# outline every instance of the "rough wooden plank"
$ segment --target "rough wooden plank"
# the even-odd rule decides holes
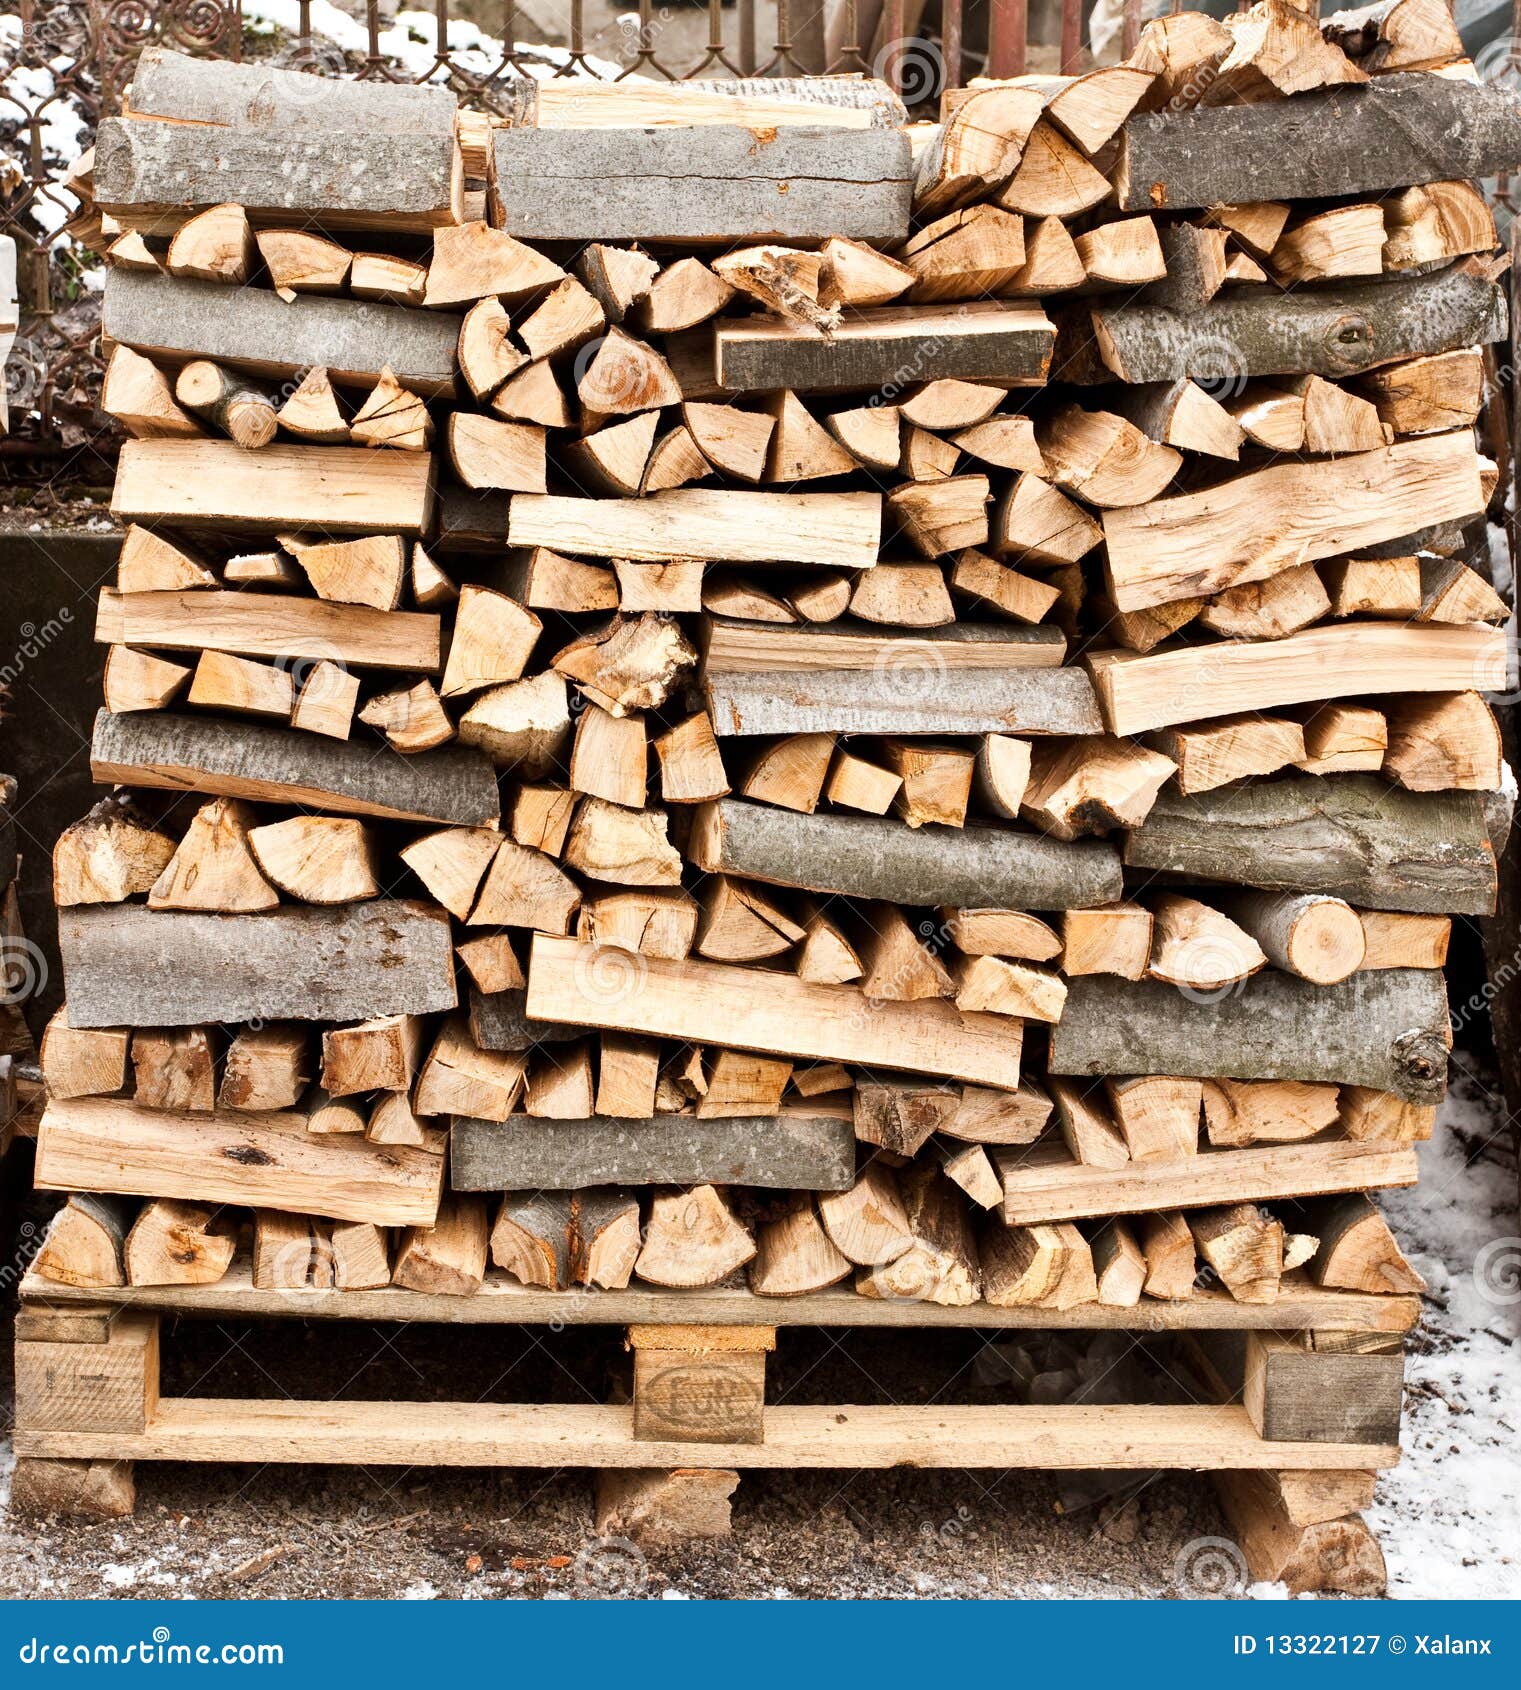
[[[768,493],[739,490],[676,489],[640,499],[589,499],[519,493],[511,499],[507,538],[509,546],[544,546],[569,555],[662,562],[685,557],[720,562],[813,564],[844,569],[870,568],[877,560],[881,527],[881,497],[875,493]]]
[[[1265,970],[1221,994],[1187,993],[1156,981],[1129,982],[1103,975],[1071,980],[1063,1019],[1051,1030],[1048,1063],[1052,1074],[1104,1076],[1130,1073],[1142,1051],[1148,1069],[1164,1075],[1323,1082],[1367,1086],[1426,1105],[1443,1095],[1447,1064],[1448,1013],[1443,975],[1436,970],[1385,970],[1357,974],[1335,986],[1318,986],[1275,970]],[[1292,1146],[1271,1146],[1265,1148],[1287,1154]],[[1160,1200],[1153,1207],[1176,1206]]]
[[[1094,654],[1087,659],[1111,733],[1126,735],[1214,717],[1350,696],[1505,689],[1508,641],[1504,630],[1478,624],[1416,627],[1393,622],[1366,622],[1315,627],[1272,641],[1224,641],[1150,654],[1114,651]]]
[[[120,593],[103,587],[98,598],[95,637],[98,643],[180,651],[214,650],[255,657],[317,659],[343,664],[429,673],[442,668],[440,617],[428,613],[380,610],[363,605],[261,592],[206,590]]]
[[[75,1027],[170,1026],[285,1019],[341,1022],[452,1009],[456,1002],[449,917],[441,909],[409,900],[378,899],[354,905],[292,906],[252,915],[156,911],[132,904],[85,906],[60,911],[59,940],[68,982],[70,1023]]]
[[[668,240],[709,244],[748,239],[819,241],[838,235],[888,245],[907,239],[913,174],[908,138],[900,130],[785,127],[762,131],[716,123],[693,128],[631,128],[587,129],[497,128],[492,137],[489,206],[492,224],[532,241]]]
[[[1512,169],[1521,155],[1521,104],[1509,87],[1418,73],[1378,76],[1367,84],[1306,92],[1291,99],[1237,106],[1202,107],[1138,115],[1127,120],[1115,180],[1121,210],[1175,210],[1228,203],[1360,195],[1436,181],[1486,177]]]
[[[1022,1024],[1010,1017],[958,1011],[945,999],[906,1003],[876,1000],[855,987],[816,985],[785,974],[693,960],[671,961],[539,934],[533,939],[528,982],[528,1011],[536,1017],[793,1056],[936,1074],[1010,1090],[1017,1088]]]
[[[214,283],[113,267],[107,272],[102,309],[103,336],[170,365],[201,357],[260,375],[285,378],[320,364],[337,384],[373,388],[388,365],[402,385],[425,396],[452,395],[461,317],[454,312],[413,309],[379,301],[301,294],[287,304],[272,289],[227,287]]]
[[[991,1153],[1005,1186],[1001,1216],[1008,1225],[1030,1225],[1081,1218],[1296,1197],[1301,1195],[1414,1185],[1419,1169],[1413,1150],[1322,1139],[1311,1143],[1213,1151],[1171,1162],[1150,1162],[1113,1169],[1076,1163],[1067,1153],[994,1147]]]
[[[778,1405],[766,1410],[765,1442],[758,1444],[662,1443],[633,1437],[633,1405],[255,1401],[207,1398],[169,1398],[142,1433],[17,1431],[16,1455],[191,1461],[300,1461],[367,1466],[870,1468],[917,1467],[1091,1469],[1180,1468],[1189,1470],[1379,1468],[1397,1464],[1398,1446],[1275,1443],[1261,1439],[1241,1406],[1015,1405],[969,1407]]]
[[[242,204],[261,225],[422,232],[463,221],[463,170],[453,130],[397,132],[385,127],[350,128],[343,134],[260,129],[138,118],[108,118],[100,124],[95,144],[95,209],[132,228],[163,232],[194,213],[228,202]]]
[[[1262,580],[1303,563],[1353,552],[1409,533],[1413,522],[1468,518],[1486,508],[1483,467],[1469,430],[1397,441],[1389,446],[1336,459],[1333,468],[1319,462],[1285,462],[1239,475],[1212,488],[1154,500],[1145,506],[1103,512],[1110,594],[1119,610],[1136,610]]]
[[[1307,372],[1337,379],[1400,360],[1492,342],[1504,337],[1507,319],[1504,295],[1497,285],[1475,269],[1459,264],[1431,275],[1381,283],[1297,288],[1290,292],[1229,291],[1186,313],[1147,303],[1098,304],[1090,314],[1098,353],[1092,358],[1076,358],[1061,369],[1064,379],[1080,382],[1162,382],[1194,377],[1203,381],[1238,382],[1250,377]]]
[[[1120,854],[1110,842],[1095,839],[1063,842],[1043,834],[990,826],[908,828],[897,819],[820,813],[810,814],[728,798],[703,808],[694,823],[688,854],[700,868],[777,884],[910,906],[1024,909],[1095,907],[1122,896]]]
[[[38,1431],[142,1431],[157,1407],[159,1379],[159,1319],[154,1314],[124,1310],[103,1344],[18,1340],[16,1347],[15,1423]]]
[[[96,781],[303,805],[334,813],[494,827],[501,817],[494,768],[484,753],[459,746],[403,755],[385,747],[341,741],[252,722],[181,716],[159,712],[119,715],[101,709],[96,715],[91,750],[91,772]]]
[[[111,505],[112,515],[122,522],[168,522],[189,529],[277,531],[311,528],[327,534],[390,532],[416,537],[427,529],[435,500],[431,454],[336,446],[272,445],[248,452],[230,440],[157,440],[129,440],[122,445]]]
[[[35,1180],[41,1188],[107,1191],[270,1208],[385,1225],[432,1225],[443,1186],[444,1158],[424,1149],[395,1144],[373,1145],[360,1134],[310,1133],[302,1112],[237,1112],[202,1114],[140,1108],[125,1099],[83,1099],[48,1103],[39,1130]]]
[[[602,1185],[650,1185],[739,1184],[766,1188],[833,1191],[849,1188],[855,1177],[855,1140],[850,1120],[785,1113],[770,1117],[734,1117],[700,1120],[693,1116],[657,1116],[641,1120],[609,1119],[554,1120],[518,1115],[499,1123],[454,1116],[451,1128],[451,1180],[454,1190],[573,1190]]]
[[[1222,1288],[1203,1287],[1188,1299],[1126,1307],[1086,1304],[1060,1311],[1033,1306],[939,1305],[928,1302],[862,1298],[841,1286],[789,1298],[762,1298],[744,1288],[667,1289],[635,1284],[621,1290],[574,1288],[558,1292],[524,1285],[491,1267],[479,1292],[468,1300],[396,1287],[342,1292],[314,1287],[278,1292],[255,1289],[247,1263],[236,1263],[213,1285],[101,1289],[54,1285],[31,1272],[22,1283],[21,1296],[60,1305],[131,1301],[131,1306],[243,1318],[341,1318],[385,1322],[431,1321],[446,1324],[701,1324],[722,1327],[772,1325],[907,1327],[984,1327],[1085,1329],[1232,1330],[1267,1329],[1399,1333],[1411,1330],[1422,1312],[1419,1297],[1321,1290],[1297,1272],[1284,1276],[1276,1304],[1241,1304]]]
[[[1356,907],[1422,913],[1488,914],[1496,897],[1496,867],[1482,795],[1470,792],[1408,793],[1368,775],[1288,776],[1234,786],[1191,796],[1165,790],[1142,825],[1127,835],[1124,850],[1126,866],[1145,871],[1165,871],[1190,881],[1217,881],[1269,890],[1320,893],[1341,897]]]
[[[753,317],[719,325],[715,338],[717,382],[730,392],[792,389],[819,392],[863,391],[939,379],[961,379],[1006,385],[1040,385],[1045,381],[1054,342],[1055,329],[1040,306],[1029,302],[978,301],[973,303],[912,307],[892,306],[853,312],[829,333],[786,318]]]
[[[1347,1442],[1398,1441],[1400,1430],[1404,1380],[1404,1357],[1401,1349],[1369,1354],[1326,1352],[1305,1348],[1283,1334],[1251,1334],[1246,1341],[1243,1405],[1263,1438],[1276,1441]]]

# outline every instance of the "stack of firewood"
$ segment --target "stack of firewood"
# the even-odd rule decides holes
[[[911,126],[886,88],[864,81],[540,87],[508,121],[466,120],[443,89],[343,84],[150,52],[77,182],[108,258],[106,406],[127,428],[113,504],[126,538],[97,626],[108,653],[92,766],[116,791],[60,840],[54,865],[68,999],[46,1035],[39,1183],[72,1193],[38,1271],[91,1284],[220,1278],[251,1221],[254,1283],[475,1291],[492,1262],[527,1286],[725,1285],[793,1295],[851,1279],[864,1296],[1053,1306],[1212,1294],[1268,1302],[1286,1285],[1397,1292],[1420,1285],[1366,1191],[1411,1182],[1445,1082],[1448,917],[1490,910],[1509,787],[1484,690],[1505,685],[1505,603],[1465,556],[1496,484],[1476,441],[1486,347],[1506,332],[1493,220],[1473,180],[1521,162],[1521,104],[1475,79],[1441,0],[1400,0],[1323,21],[1272,0],[1221,23],[1189,13],[1152,22],[1127,65],[952,91],[939,125]]]

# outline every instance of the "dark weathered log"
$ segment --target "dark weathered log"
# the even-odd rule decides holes
[[[1201,107],[1133,116],[1127,121],[1114,180],[1121,210],[1176,210],[1216,204],[1358,195],[1436,181],[1486,177],[1512,169],[1521,157],[1521,105],[1510,88],[1418,73],[1380,76],[1365,84],[1310,91],[1286,100],[1235,106]]]
[[[313,806],[327,812],[475,826],[497,824],[500,810],[493,766],[480,751],[456,747],[405,755],[383,748],[248,722],[154,713],[119,715],[103,710],[96,715],[90,766],[97,781]]]
[[[469,1003],[471,1038],[482,1050],[524,1052],[544,1044],[565,1042],[584,1037],[585,1028],[564,1023],[530,1020],[526,1014],[526,986],[485,994],[472,988]]]
[[[102,331],[110,339],[170,365],[201,357],[266,376],[289,377],[314,365],[325,365],[333,382],[372,389],[388,365],[401,385],[426,396],[452,394],[461,318],[453,312],[413,309],[378,301],[300,294],[288,304],[270,288],[240,288],[113,267],[108,271],[102,310]]]
[[[350,128],[341,136],[145,119],[107,118],[100,126],[95,145],[95,205],[130,228],[163,232],[187,220],[190,214],[227,202],[245,206],[264,225],[422,232],[463,221],[463,170],[452,126],[432,133],[397,132],[385,127]]]
[[[1099,975],[1072,980],[1062,1020],[1050,1033],[1049,1068],[1053,1074],[1106,1075],[1125,1073],[1144,1051],[1146,1066],[1169,1076],[1296,1080],[1370,1086],[1422,1104],[1438,1101],[1445,1087],[1448,1017],[1444,980],[1436,970],[1381,970],[1362,973],[1336,986],[1319,986],[1269,969],[1233,987],[1228,995],[1184,993],[1160,982],[1129,982]]]
[[[412,901],[379,899],[353,905],[289,907],[253,915],[155,911],[132,904],[86,906],[60,911],[59,942],[68,981],[70,1024],[77,1027],[166,1026],[276,1019],[342,1022],[451,1009],[456,1003],[450,922],[443,910]]]
[[[534,241],[676,240],[714,243],[750,239],[820,241],[835,235],[891,244],[907,239],[913,172],[907,136],[896,130],[781,127],[760,142],[754,130],[712,123],[693,127],[579,129],[497,128],[492,135],[490,214],[493,225]]]
[[[1252,377],[1299,372],[1339,378],[1394,361],[1495,341],[1505,335],[1506,309],[1503,292],[1476,267],[1460,264],[1435,274],[1398,281],[1296,289],[1286,293],[1228,292],[1185,313],[1154,304],[1097,305],[1090,312],[1097,357],[1075,359],[1062,367],[1063,379],[1080,382],[1161,382],[1187,377],[1229,382]]]
[[[773,1117],[698,1119],[694,1116],[657,1116],[635,1122],[601,1117],[568,1121],[515,1115],[500,1123],[454,1116],[451,1131],[451,1178],[455,1190],[568,1190],[597,1185],[740,1184],[767,1188],[834,1191],[849,1188],[855,1177],[855,1141],[849,1120],[784,1114]]]
[[[1496,892],[1495,856],[1481,794],[1460,791],[1417,794],[1391,788],[1370,775],[1337,774],[1281,778],[1232,786],[1193,796],[1164,791],[1143,825],[1125,836],[1125,865],[1136,869],[1169,872],[1191,881],[1216,881],[1271,890],[1327,893],[1366,908],[1431,913],[1487,914],[1493,909]]]
[[[1115,846],[1103,840],[1058,841],[1045,835],[984,826],[907,828],[897,819],[797,812],[728,798],[705,807],[694,822],[689,848],[690,859],[700,868],[796,887],[911,906],[1083,909],[1111,902],[1121,897],[1121,865]]]

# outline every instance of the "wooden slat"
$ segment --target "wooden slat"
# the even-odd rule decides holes
[[[1397,1464],[1399,1447],[1263,1441],[1240,1406],[877,1407],[775,1406],[767,1409],[763,1444],[668,1443],[634,1438],[632,1405],[243,1401],[208,1398],[164,1399],[143,1433],[57,1433],[16,1428],[17,1456],[197,1461],[283,1461],[402,1466],[843,1468],[938,1467],[1077,1469],[1158,1467],[1191,1470],[1380,1468]]]
[[[1420,1298],[1321,1290],[1299,1274],[1286,1275],[1276,1303],[1240,1303],[1222,1289],[1202,1289],[1184,1301],[1147,1300],[1130,1308],[1088,1303],[1064,1310],[976,1303],[956,1308],[915,1300],[868,1298],[839,1287],[794,1297],[760,1297],[744,1289],[674,1290],[635,1285],[623,1290],[545,1290],[523,1286],[492,1267],[479,1291],[470,1297],[422,1293],[395,1286],[374,1290],[257,1290],[245,1263],[236,1263],[220,1281],[204,1286],[135,1287],[119,1290],[58,1285],[30,1274],[21,1285],[22,1299],[59,1305],[130,1301],[133,1306],[209,1316],[298,1318],[462,1324],[667,1325],[1062,1329],[1408,1331],[1420,1317]]]

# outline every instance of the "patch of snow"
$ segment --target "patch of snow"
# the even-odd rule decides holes
[[[401,1600],[420,1601],[427,1601],[439,1599],[439,1591],[432,1583],[424,1579],[410,1584],[401,1594]]]

